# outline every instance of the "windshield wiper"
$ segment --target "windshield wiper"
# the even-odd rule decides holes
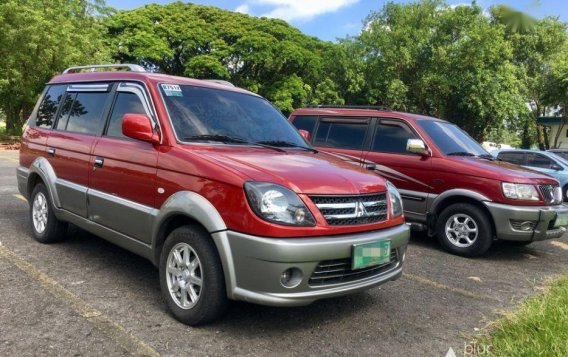
[[[478,155],[478,157],[492,161],[496,161],[495,160],[499,161],[501,160],[497,158],[490,154],[480,154],[482,155]]]
[[[226,135],[212,134],[204,134],[202,135],[197,135],[185,138],[183,138],[183,141],[209,141],[227,143],[235,143],[249,145],[254,146],[258,146],[270,149],[281,152],[285,152],[286,151],[278,147],[256,142],[251,142],[241,138]]]
[[[461,151],[459,152],[452,152],[445,155],[452,156],[476,156],[476,155],[469,152]]]
[[[279,140],[272,140],[270,141],[260,141],[256,143],[260,144],[271,145],[277,147],[290,147],[303,149],[314,153],[318,153],[319,151],[313,148],[295,144],[291,142]]]

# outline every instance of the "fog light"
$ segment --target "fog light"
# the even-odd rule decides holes
[[[534,226],[533,222],[529,221],[526,221],[521,223],[520,227],[522,231],[528,231],[532,230]]]
[[[281,285],[287,288],[292,288],[296,287],[301,283],[302,279],[302,273],[300,269],[296,268],[290,268],[286,270],[281,274]]]
[[[536,223],[535,221],[530,221],[514,220],[510,220],[512,228],[518,231],[529,232],[535,229]]]

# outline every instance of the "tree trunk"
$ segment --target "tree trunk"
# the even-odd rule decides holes
[[[542,126],[537,124],[537,139],[539,150],[544,150],[543,133],[543,128]]]
[[[6,129],[7,133],[17,133],[21,127],[22,126],[21,119],[21,109],[17,106],[9,106],[11,107],[7,108],[5,112],[6,116]]]

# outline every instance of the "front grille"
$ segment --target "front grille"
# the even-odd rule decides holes
[[[372,266],[356,270],[351,270],[351,258],[340,259],[323,261],[319,263],[310,278],[308,282],[310,286],[322,286],[350,282],[378,275],[389,271],[397,266],[398,258],[396,249],[391,249],[390,262],[379,265]]]
[[[559,187],[560,186],[554,185],[539,185],[538,187],[541,194],[546,203],[551,203],[560,204],[562,201],[562,192]]]
[[[379,222],[386,220],[388,216],[387,194],[383,193],[351,196],[310,196],[315,205],[317,206],[329,225],[338,226],[367,224]]]

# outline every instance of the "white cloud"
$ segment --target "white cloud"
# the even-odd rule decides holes
[[[236,11],[243,12],[238,10],[246,10],[248,14],[253,7],[258,6],[264,8],[268,7],[269,11],[259,14],[262,16],[282,19],[286,21],[301,20],[309,20],[315,17],[326,13],[338,11],[340,9],[357,3],[360,0],[249,0],[238,7]]]
[[[235,12],[246,14],[249,14],[250,12],[250,8],[248,4],[247,3],[243,3],[245,4],[242,4],[235,9]]]

